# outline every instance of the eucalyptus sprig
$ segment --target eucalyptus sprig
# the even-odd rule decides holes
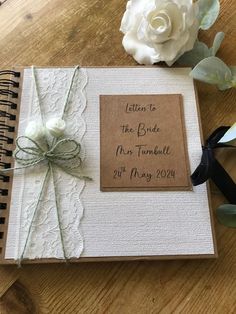
[[[218,221],[222,224],[228,227],[235,228],[236,228],[236,205],[230,204],[225,204],[218,207],[216,212],[217,214]]]
[[[204,43],[200,41],[197,40],[192,50],[188,52],[186,52],[183,56],[179,58],[178,63],[182,64],[186,64],[192,67],[194,67],[201,61],[206,58],[212,57],[216,56],[217,53],[225,36],[226,35],[222,32],[218,32],[215,37],[213,43],[212,47],[210,48]]]
[[[225,64],[222,60],[216,57],[212,56],[204,59],[198,63],[192,71],[191,70],[190,76],[197,80],[199,80],[209,84],[217,85],[220,91],[221,90],[225,90],[231,88],[236,88],[236,67],[230,67]]]
[[[194,46],[192,50],[186,53],[179,58],[178,63],[187,65],[193,67],[193,69],[190,74],[190,76],[197,80],[202,81],[209,84],[217,85],[220,90],[225,90],[231,88],[236,88],[236,67],[231,67],[225,64],[220,58],[216,57],[216,55],[220,47],[225,36],[224,32],[218,32],[215,37],[212,47],[210,48],[204,43],[198,40],[196,41]],[[220,12],[220,5],[219,0],[198,0],[199,12],[198,16],[199,22],[199,29],[204,30],[208,30],[215,22]]]

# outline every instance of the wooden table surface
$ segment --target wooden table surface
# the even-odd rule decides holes
[[[27,313],[121,313],[236,313],[236,229],[227,229],[215,221],[219,255],[218,260],[206,260],[96,263],[69,265],[26,265],[20,270],[14,266],[0,267],[0,313],[20,314]],[[14,65],[65,66],[78,64],[83,65],[135,65],[135,61],[125,53],[121,44],[122,35],[119,31],[120,20],[125,9],[126,0],[5,0],[0,7],[0,68],[8,68]],[[198,83],[201,113],[204,134],[205,138],[219,125],[230,125],[236,121],[236,90],[220,92],[214,87]],[[236,0],[221,0],[221,14],[216,24],[208,31],[200,34],[201,38],[211,45],[216,31],[225,31],[226,37],[219,54],[229,65],[236,65]],[[226,201],[212,185],[211,190],[213,209]]]

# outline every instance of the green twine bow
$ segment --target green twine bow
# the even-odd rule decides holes
[[[22,169],[34,166],[45,161],[52,165],[55,165],[61,169],[68,174],[80,179],[91,180],[90,177],[78,174],[74,171],[80,168],[82,161],[79,155],[81,150],[81,145],[76,141],[72,139],[68,138],[62,139],[58,141],[50,147],[45,143],[47,148],[45,149],[32,139],[26,136],[19,136],[16,140],[16,148],[13,155],[16,161],[23,166],[15,168],[5,169],[5,171]],[[28,140],[29,144],[24,143],[23,140]],[[67,162],[70,161],[70,163]]]

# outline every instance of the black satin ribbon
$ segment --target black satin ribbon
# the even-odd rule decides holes
[[[236,204],[236,185],[230,176],[221,165],[214,156],[214,150],[221,147],[230,148],[235,148],[235,146],[228,145],[223,143],[218,143],[219,141],[230,128],[229,126],[222,126],[215,130],[210,136],[207,140],[205,146],[201,147],[203,151],[201,161],[199,165],[196,169],[191,176],[191,179],[194,186],[200,185],[205,182],[210,178],[213,180],[216,185],[221,191],[231,204]]]

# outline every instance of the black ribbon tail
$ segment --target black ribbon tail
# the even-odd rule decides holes
[[[231,204],[236,204],[236,185],[233,180],[221,165],[217,160],[216,160],[214,164],[214,170],[211,176],[211,178],[216,185],[219,189],[224,195]]]
[[[191,179],[194,186],[200,185],[201,184],[207,181],[211,176],[213,171],[214,157],[212,152],[211,149],[207,148],[208,147],[203,147],[203,152],[200,164],[199,165],[196,169],[191,176]]]
[[[218,143],[219,141],[229,129],[230,127],[223,126],[215,130],[207,140],[206,144],[203,148],[203,152],[200,164],[196,169],[191,176],[191,179],[194,186],[196,186],[205,182],[211,178],[216,185],[228,200],[232,204],[236,204],[236,184],[230,176],[216,159],[214,156],[214,149],[220,147],[231,147],[230,145]]]

